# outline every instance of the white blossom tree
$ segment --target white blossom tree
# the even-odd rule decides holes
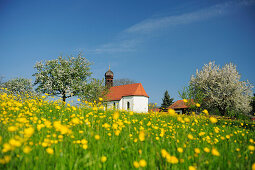
[[[77,57],[69,57],[65,58],[61,56],[54,60],[50,60],[45,62],[39,62],[33,67],[37,69],[37,71],[34,75],[36,79],[34,85],[38,85],[36,89],[37,91],[54,95],[60,95],[64,103],[67,98],[80,94],[78,93],[86,86],[87,82],[87,78],[91,75],[90,68],[91,63],[84,57],[82,57],[80,53]]]
[[[15,95],[23,96],[27,95],[31,95],[35,94],[33,89],[32,82],[30,79],[22,78],[16,78],[12,79],[6,82],[2,82],[0,86],[2,87],[0,88],[7,89],[6,93],[11,93]]]
[[[217,108],[222,115],[226,114],[228,110],[233,110],[238,111],[241,113],[248,113],[251,109],[250,103],[252,98],[252,90],[253,86],[248,81],[240,81],[241,76],[238,72],[235,65],[231,63],[227,64],[221,68],[213,62],[209,62],[209,64],[204,65],[201,71],[196,70],[196,76],[192,75],[190,82],[190,86],[193,91],[202,92],[204,97],[204,103],[206,107],[213,108]]]

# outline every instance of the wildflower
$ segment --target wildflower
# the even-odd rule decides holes
[[[217,119],[213,117],[210,117],[210,121],[213,123],[217,123]]]
[[[201,132],[200,131],[199,136],[201,136],[205,135],[205,132]]]
[[[189,166],[189,170],[195,170],[197,169],[193,166]]]
[[[54,152],[55,151],[51,148],[47,148],[46,151],[47,153],[52,155]]]
[[[103,97],[102,99],[100,96],[99,101],[103,101]]]
[[[7,152],[11,150],[12,150],[12,146],[8,143],[4,143],[3,146],[2,152]]]
[[[100,139],[100,136],[99,135],[95,135],[95,139],[98,140]]]
[[[102,156],[101,159],[101,160],[102,163],[106,162],[107,158],[106,156]]]
[[[166,157],[168,154],[168,152],[164,149],[162,149],[161,152],[162,157],[165,158],[166,158]]]
[[[191,140],[195,139],[194,138],[191,134],[188,134],[188,138]]]
[[[13,139],[12,138],[9,142],[12,146],[16,147],[20,147],[21,146],[21,142],[17,140]]]
[[[177,151],[181,153],[183,152],[183,148],[179,148],[181,147],[177,148]]]
[[[14,132],[18,129],[14,126],[10,126],[9,128],[8,126],[8,131],[10,132]]]
[[[185,122],[189,123],[190,121],[190,119],[186,117],[184,119]]]
[[[147,164],[147,162],[143,159],[139,161],[139,166],[141,167],[145,167]]]
[[[198,103],[196,103],[196,107],[200,107],[201,105]]]
[[[200,153],[200,149],[198,148],[196,148],[194,149],[195,153],[199,154]]]
[[[171,115],[169,116],[174,116],[176,114],[175,111],[175,110],[170,108],[168,111],[168,113]]]
[[[113,119],[117,120],[119,117],[119,113],[117,112],[116,111],[113,115]]]
[[[145,139],[145,135],[144,131],[140,131],[139,135],[139,139],[140,141],[144,141]]]
[[[213,148],[211,152],[212,152],[212,155],[216,156],[220,156],[220,153],[216,150],[218,149]]]
[[[255,170],[255,163],[253,163],[252,166],[252,170]]]
[[[189,101],[187,99],[183,99],[183,102],[187,103]]]
[[[4,164],[9,163],[9,162],[11,159],[12,158],[8,155],[6,155],[6,157],[5,155],[3,159],[0,159],[0,164]]]
[[[24,136],[27,137],[31,137],[32,136],[34,132],[34,128],[31,127],[29,128],[24,129]]]
[[[28,153],[32,150],[29,146],[25,146],[23,149],[23,152],[27,154]]]
[[[135,160],[133,164],[135,168],[139,168],[139,163],[136,161]]]
[[[177,158],[174,156],[167,155],[166,159],[167,161],[168,162],[174,164],[178,163],[179,162]]]
[[[202,112],[206,114],[207,115],[209,115],[209,113],[205,108]]]
[[[70,121],[74,124],[79,124],[80,122],[79,118],[76,117],[74,118]]]
[[[255,149],[255,147],[251,145],[249,145],[248,148],[250,151],[254,151]]]
[[[209,153],[210,151],[210,149],[206,147],[204,149],[205,152]]]
[[[86,150],[88,147],[88,145],[87,144],[84,144],[83,143],[82,148]]]

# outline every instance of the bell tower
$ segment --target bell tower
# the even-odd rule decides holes
[[[113,85],[113,78],[114,74],[113,73],[110,69],[110,65],[109,64],[109,69],[105,74],[105,85],[107,88],[111,88]]]

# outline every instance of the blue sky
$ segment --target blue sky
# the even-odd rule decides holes
[[[102,79],[110,64],[116,78],[128,78],[142,83],[146,91],[150,97],[149,101],[161,104],[161,99],[165,90],[169,91],[170,96],[179,99],[178,91],[188,84],[191,76],[197,69],[201,69],[204,64],[213,61],[222,66],[230,62],[236,64],[243,81],[248,79],[255,86],[255,21],[255,0],[236,0],[220,1],[192,0],[182,1],[178,0],[166,1],[137,0],[119,1],[100,1],[96,0],[92,1],[79,0],[67,1],[63,0],[59,1],[55,0],[31,1],[22,0],[18,1],[0,0],[0,75],[4,76],[6,80],[17,77],[24,77],[34,80],[32,74],[36,71],[33,67],[37,61],[54,59],[61,55],[77,54],[78,51],[82,51],[85,57],[93,63],[92,67],[93,77]]]

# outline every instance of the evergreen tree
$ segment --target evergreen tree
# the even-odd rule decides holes
[[[166,90],[164,94],[164,98],[162,100],[163,103],[162,103],[160,108],[162,112],[163,110],[164,112],[168,110],[167,109],[172,103],[173,105],[173,100],[175,99],[171,98],[170,97],[170,96],[167,90]]]

